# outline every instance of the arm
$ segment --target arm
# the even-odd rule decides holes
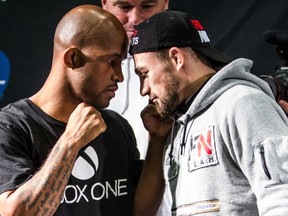
[[[277,104],[268,99],[264,94],[248,94],[240,100],[230,102],[224,110],[222,105],[219,102],[223,116],[229,116],[229,120],[224,118],[219,124],[222,128],[226,127],[227,130],[223,129],[224,135],[226,138],[225,144],[233,140],[233,145],[231,149],[231,155],[239,166],[250,183],[253,192],[257,198],[257,202],[259,214],[267,216],[276,215],[281,211],[281,215],[288,215],[288,210],[287,205],[288,201],[288,197],[287,193],[282,193],[288,189],[287,178],[288,170],[286,165],[287,161],[288,138],[287,133],[288,133],[287,120],[282,111]],[[241,92],[238,90],[230,94],[230,98],[234,96],[233,101],[240,93],[235,97],[236,92]],[[225,127],[224,123],[229,123]]]
[[[23,216],[28,215],[53,215],[59,206],[72,169],[78,153],[80,149],[96,137],[106,129],[106,126],[99,112],[95,109],[83,103],[81,103],[73,112],[70,117],[65,131],[53,148],[45,163],[33,177],[16,189],[4,192],[0,196],[0,216],[12,215],[14,216],[19,215]]]
[[[155,108],[155,106],[150,104],[142,111],[141,116],[145,127],[149,132],[149,144],[147,153],[143,168],[138,185],[137,185],[134,202],[134,216],[149,216],[153,215],[157,212],[158,208],[161,203],[165,186],[164,182],[163,173],[162,160],[163,156],[163,152],[166,141],[171,129],[171,120],[167,121],[160,118]]]

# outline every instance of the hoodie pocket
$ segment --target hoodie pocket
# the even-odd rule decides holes
[[[268,168],[266,162],[265,155],[265,151],[264,146],[261,145],[259,148],[260,158],[261,164],[264,172],[267,177],[271,180],[271,176]]]
[[[258,167],[256,171],[260,172],[261,179],[268,181],[266,186],[278,184],[288,183],[288,137],[273,137],[264,140],[253,147],[254,151],[256,167]]]

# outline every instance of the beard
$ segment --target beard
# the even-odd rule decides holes
[[[161,99],[161,104],[159,104],[156,108],[157,111],[161,117],[166,118],[172,115],[175,111],[179,104],[179,97],[178,93],[179,85],[179,80],[172,72],[172,71],[171,67],[167,66],[165,69],[166,74],[167,74],[166,78],[167,78],[164,91],[165,89],[166,94],[162,100]]]

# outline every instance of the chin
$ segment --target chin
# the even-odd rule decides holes
[[[105,103],[99,104],[99,108],[103,108],[103,109],[108,107],[110,103],[110,101],[109,101]]]
[[[134,35],[134,31],[126,31],[129,41],[131,41]]]

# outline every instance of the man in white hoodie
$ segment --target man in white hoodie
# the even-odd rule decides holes
[[[144,128],[140,114],[143,109],[148,105],[149,98],[146,96],[141,96],[139,92],[140,90],[140,86],[139,79],[135,72],[134,62],[131,55],[128,54],[126,59],[122,63],[122,72],[124,77],[124,81],[118,84],[118,89],[114,98],[110,102],[108,109],[114,110],[128,120],[134,131],[137,142],[137,147],[140,153],[140,158],[145,160],[148,146],[148,133]],[[116,16],[122,24],[130,40],[132,39],[136,26],[148,18],[157,13],[168,9],[169,0],[101,0],[102,7]],[[157,216],[166,216],[170,210],[170,198],[169,193],[165,193],[162,203],[158,211]]]
[[[118,84],[118,89],[115,98],[112,99],[108,108],[113,110],[120,114],[128,120],[134,131],[136,138],[141,159],[145,159],[148,143],[148,134],[143,126],[140,114],[143,109],[148,103],[148,97],[142,96],[140,94],[140,85],[139,80],[134,71],[134,63],[131,55],[128,54],[127,58],[122,63],[122,70],[124,78],[123,82]],[[157,13],[168,9],[169,0],[101,0],[102,7],[116,16],[122,24],[130,40],[133,36],[133,34],[137,25],[148,18]]]
[[[253,62],[242,58],[234,60],[212,47],[208,35],[199,21],[189,14],[175,11],[166,11],[157,14],[140,24],[136,29],[130,50],[134,57],[136,72],[139,76],[141,84],[141,95],[148,95],[151,103],[142,114],[146,127],[149,131],[151,136],[155,136],[157,130],[162,128],[161,119],[173,118],[173,124],[170,136],[166,141],[165,152],[163,163],[165,180],[169,184],[173,200],[171,215],[231,215],[252,216],[263,215],[267,216],[288,215],[288,151],[288,123],[286,115],[275,100],[272,91],[267,83],[249,72]],[[147,209],[152,208],[158,201],[152,185],[157,184],[163,180],[154,179],[153,184],[145,184],[154,174],[145,164],[136,192],[136,201],[137,209]],[[150,200],[142,203],[141,200]],[[164,145],[160,142],[156,144]]]

